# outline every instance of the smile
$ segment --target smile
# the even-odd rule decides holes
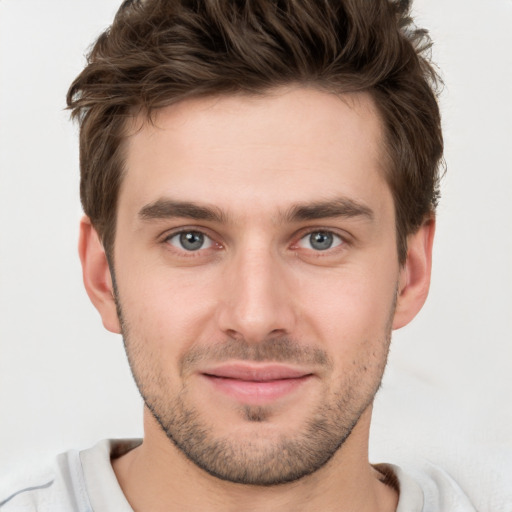
[[[280,365],[272,365],[256,366],[244,364],[230,364],[205,371],[201,375],[215,390],[224,393],[238,401],[253,405],[267,403],[285,397],[300,388],[313,377],[312,373]]]

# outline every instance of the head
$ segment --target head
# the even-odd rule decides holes
[[[100,36],[90,52],[87,66],[70,87],[67,100],[73,116],[80,121],[81,200],[85,213],[91,220],[110,256],[115,239],[117,199],[123,178],[127,121],[139,113],[148,118],[158,109],[189,98],[237,94],[263,94],[277,87],[298,84],[338,94],[365,91],[372,97],[382,120],[385,136],[383,157],[386,161],[383,171],[394,198],[399,261],[403,264],[407,250],[407,237],[434,213],[438,198],[438,170],[443,148],[439,112],[435,93],[436,73],[424,54],[431,47],[426,32],[415,27],[409,13],[409,2],[382,0],[371,2],[331,0],[307,2],[276,1],[236,2],[215,0],[199,1],[134,0],[123,2],[111,27]]]
[[[438,167],[442,152],[439,113],[433,88],[436,75],[421,54],[428,46],[424,32],[413,28],[406,2],[318,1],[151,1],[124,2],[112,26],[94,44],[87,66],[70,88],[67,102],[80,122],[81,199],[88,221],[82,224],[81,254],[87,290],[109,329],[123,334],[132,370],[153,422],[193,462],[215,476],[237,482],[268,485],[298,479],[328,464],[348,438],[364,440],[372,402],[384,370],[391,330],[407,323],[419,311],[428,291],[433,216],[437,199]]]

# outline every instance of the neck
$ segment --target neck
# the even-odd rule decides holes
[[[222,480],[210,475],[187,459],[185,455],[170,442],[149,413],[145,410],[145,438],[141,445],[113,462],[113,467],[123,492],[134,510],[142,512],[178,511],[185,510],[192,512],[207,511],[259,512],[278,509],[283,512],[298,512],[314,510],[344,512],[356,510],[361,512],[396,511],[397,496],[395,491],[381,482],[381,476],[368,462],[368,436],[371,411],[370,407],[363,415],[347,440],[331,459],[319,470],[294,482],[272,486],[258,486],[238,484]]]

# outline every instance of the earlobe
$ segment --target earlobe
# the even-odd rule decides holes
[[[432,258],[432,251],[435,228],[435,219],[432,217],[424,222],[417,232],[408,237],[408,250],[406,262],[402,267],[400,271],[399,285],[397,293],[397,301],[393,324],[393,329],[398,329],[408,324],[417,314],[421,309],[425,302],[428,295],[430,285]]]
[[[105,251],[97,233],[88,217],[84,216],[80,223],[79,254],[82,266],[83,281],[88,295],[91,301],[101,315],[104,327],[108,330],[115,333],[121,333],[120,323],[118,318],[114,294],[112,279]]]

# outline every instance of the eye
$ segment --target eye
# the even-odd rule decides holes
[[[343,241],[340,236],[328,231],[315,231],[307,234],[306,236],[302,237],[298,243],[298,246],[302,248],[311,249],[317,251],[324,251],[341,245]]]
[[[198,231],[189,230],[191,231],[183,231],[170,236],[166,240],[167,243],[179,249],[191,252],[209,248],[213,246],[213,241],[206,235]]]

